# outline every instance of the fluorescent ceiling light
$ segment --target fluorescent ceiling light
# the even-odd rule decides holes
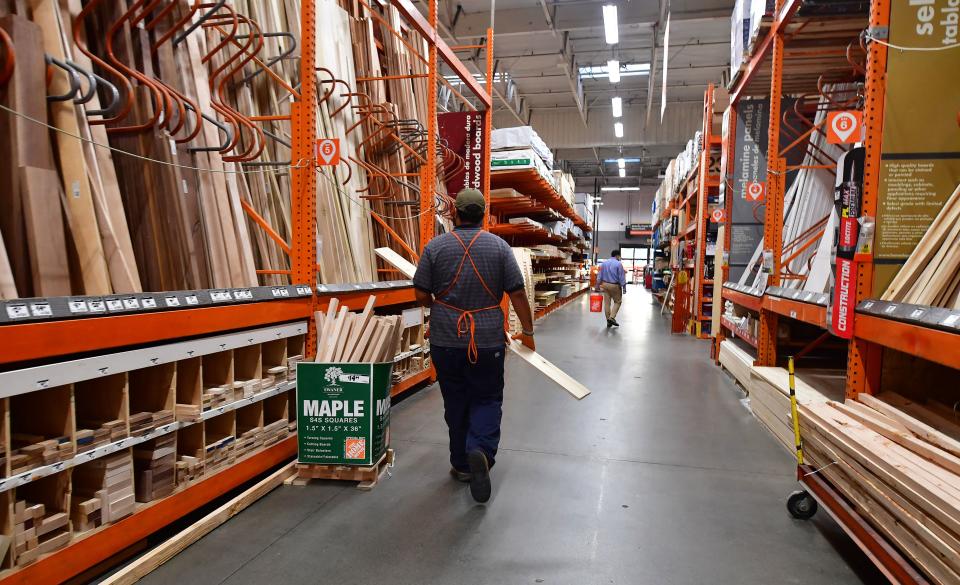
[[[620,168],[619,171],[619,177],[624,178],[625,176],[625,170],[624,168]]]
[[[629,77],[634,76],[649,75],[650,71],[650,67],[649,63],[632,63],[630,64],[620,64],[619,69],[619,73],[621,77]],[[608,67],[605,65],[593,65],[589,66],[582,66],[577,69],[581,78],[592,79],[604,78],[608,77]]]
[[[603,6],[602,10],[606,43],[609,44],[617,44],[619,39],[618,30],[617,5],[608,4]]]
[[[624,134],[623,128],[623,124],[619,122],[614,123],[614,128],[615,136],[618,138],[622,138]]]
[[[626,163],[640,163],[642,159],[638,158],[623,158],[622,160]],[[620,158],[615,159],[604,159],[604,163],[619,163]]]
[[[619,169],[624,169],[625,167],[625,162],[626,162],[624,158],[618,158],[617,160],[617,164]]]
[[[601,191],[638,191],[641,189],[638,187],[601,187]]]
[[[622,116],[622,97],[612,97],[612,114],[614,118],[618,118]]]
[[[611,83],[618,83],[620,80],[620,68],[618,60],[609,60],[607,64],[607,68],[608,78]]]

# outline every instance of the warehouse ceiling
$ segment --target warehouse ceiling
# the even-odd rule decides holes
[[[494,0],[495,127],[532,125],[577,180],[579,189],[592,191],[596,183],[614,185],[659,182],[656,177],[701,126],[703,94],[708,83],[724,83],[729,69],[730,23],[734,0]],[[440,32],[452,46],[481,43],[491,22],[491,0],[440,0]],[[605,39],[603,5],[616,4],[619,42],[611,46]],[[665,28],[669,13],[667,105],[662,124],[660,118]],[[458,52],[470,69],[478,74],[486,69],[484,51]],[[610,83],[606,68],[610,59],[619,60],[621,75],[619,83]],[[610,103],[613,96],[622,98],[623,116],[615,121]],[[628,160],[625,179],[619,179],[615,159],[622,156]],[[623,138],[614,136],[614,121],[624,123]]]

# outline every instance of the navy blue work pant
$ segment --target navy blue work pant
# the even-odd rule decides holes
[[[444,402],[444,415],[449,431],[450,462],[456,470],[469,471],[467,453],[478,449],[484,452],[490,465],[493,465],[499,444],[503,397],[505,348],[481,348],[476,364],[470,364],[466,348],[454,348],[431,346],[431,352]]]

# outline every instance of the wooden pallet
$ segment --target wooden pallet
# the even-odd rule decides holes
[[[285,481],[285,485],[304,486],[314,479],[353,481],[359,482],[356,487],[365,491],[373,489],[377,484],[381,476],[388,468],[393,466],[395,455],[393,449],[388,449],[376,464],[367,466],[337,465],[296,464],[296,474]]]

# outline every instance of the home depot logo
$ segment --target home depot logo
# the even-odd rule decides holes
[[[344,451],[346,459],[366,459],[366,439],[358,437],[347,437],[345,440],[345,444]]]

